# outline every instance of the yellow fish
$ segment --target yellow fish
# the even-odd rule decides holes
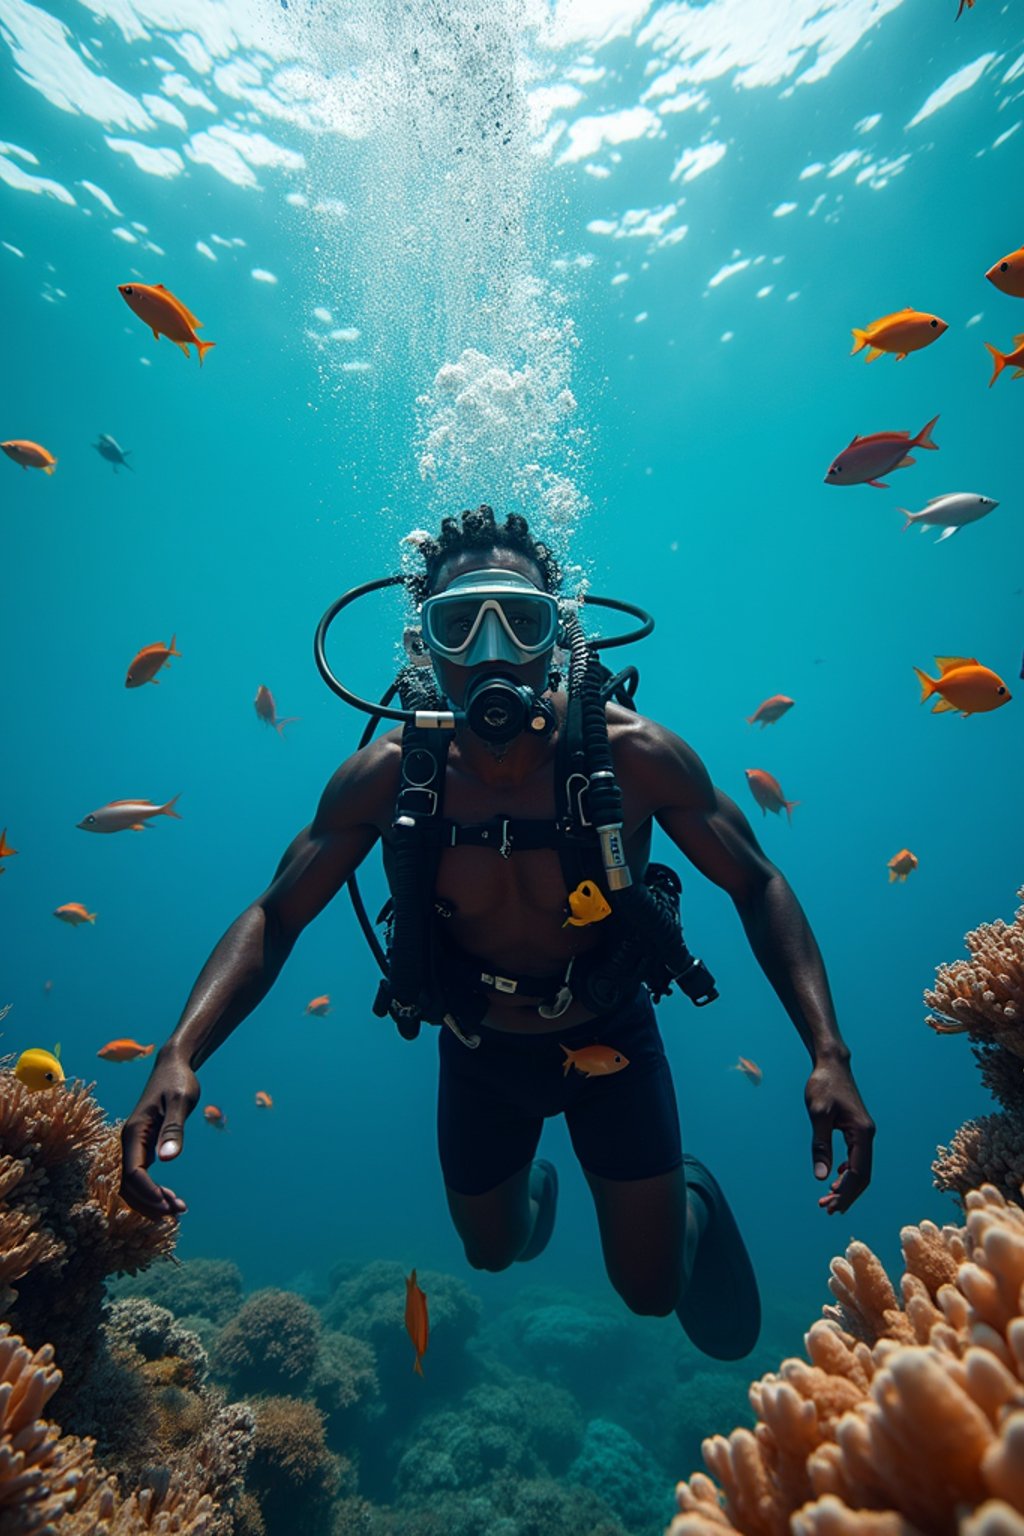
[[[588,880],[583,880],[568,896],[570,915],[562,926],[580,927],[601,921],[611,913],[611,908],[600,889]]]
[[[611,1075],[624,1069],[629,1063],[628,1058],[613,1048],[599,1044],[589,1045],[573,1051],[560,1042],[560,1047],[565,1053],[565,1059],[563,1063],[563,1074],[567,1075],[572,1066],[584,1077]]]
[[[974,713],[994,710],[1009,702],[1011,696],[1004,682],[996,673],[978,663],[975,658],[950,657],[935,656],[935,661],[940,670],[939,679],[933,679],[917,667],[913,668],[922,686],[921,703],[934,694],[940,695],[931,713],[936,713],[960,710],[965,717]]]
[[[933,315],[907,308],[876,320],[864,329],[853,328],[854,344],[851,355],[867,348],[867,362],[871,362],[887,352],[896,355],[897,360],[902,360],[912,351],[919,350],[938,339],[948,328],[947,323]]]
[[[64,1081],[65,1075],[58,1056],[42,1048],[31,1048],[22,1052],[14,1068],[14,1076],[33,1092],[47,1090]]]

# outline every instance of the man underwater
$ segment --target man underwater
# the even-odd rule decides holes
[[[830,1177],[833,1133],[842,1132],[848,1152],[820,1205],[830,1214],[845,1211],[869,1183],[874,1129],[854,1081],[816,941],[789,884],[760,848],[746,819],[679,736],[636,713],[596,662],[569,607],[558,599],[559,566],[516,513],[499,526],[485,506],[443,521],[440,539],[422,539],[425,573],[405,581],[420,606],[421,638],[453,729],[394,729],[359,749],[333,774],[312,822],[287,849],[270,886],[232,923],[207,962],[123,1132],[123,1197],[150,1218],[179,1215],[186,1204],[145,1170],[181,1154],[185,1121],[200,1099],[196,1071],[267,994],[303,928],[331,901],[380,838],[394,906],[389,936],[390,975],[377,1002],[410,1038],[424,1019],[439,1025],[438,1141],[449,1209],[471,1267],[497,1271],[540,1254],[552,1232],[557,1194],[555,1168],[535,1155],[545,1116],[562,1113],[593,1197],[609,1279],[631,1310],[648,1315],[676,1314],[692,1342],[715,1359],[739,1359],[754,1347],[761,1323],[755,1275],[728,1203],[710,1170],[682,1151],[674,1088],[650,999],[676,982],[698,1002],[715,994],[708,975],[686,950],[673,909],[674,875],[648,860],[654,820],[691,863],[732,897],[753,951],[812,1057],[805,1093],[815,1177]],[[567,689],[551,671],[554,652],[570,636],[573,660]],[[440,714],[416,715],[417,727],[436,726]]]

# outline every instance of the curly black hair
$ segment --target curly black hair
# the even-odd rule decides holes
[[[532,560],[540,570],[546,592],[555,593],[561,588],[562,573],[556,558],[548,546],[531,535],[526,518],[517,513],[509,514],[502,525],[496,522],[493,508],[483,503],[477,508],[463,511],[460,520],[450,516],[443,519],[438,537],[426,537],[417,546],[427,569],[407,577],[407,589],[418,605],[431,593],[441,567],[449,559],[465,551],[483,551],[498,548],[517,552]]]

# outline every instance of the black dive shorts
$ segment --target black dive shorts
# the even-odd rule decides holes
[[[546,1118],[564,1113],[575,1152],[584,1171],[615,1181],[649,1178],[676,1169],[683,1159],[674,1085],[648,992],[642,988],[635,999],[615,1014],[600,1016],[566,1030],[520,1035],[477,1026],[481,1044],[475,1049],[466,1048],[445,1026],[439,1032],[438,1142],[446,1187],[467,1196],[486,1193],[532,1161]],[[565,1072],[566,1053],[597,1044],[624,1055],[629,1064],[613,1074],[585,1077],[572,1066]]]

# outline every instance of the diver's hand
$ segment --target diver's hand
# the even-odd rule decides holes
[[[136,1211],[153,1219],[181,1215],[188,1207],[171,1189],[156,1184],[146,1171],[157,1155],[163,1162],[178,1156],[183,1146],[184,1123],[200,1099],[199,1081],[185,1058],[165,1048],[158,1056],[144,1091],[135,1109],[122,1128],[122,1166],[121,1197]]]
[[[805,1102],[812,1125],[812,1155],[815,1177],[823,1181],[831,1173],[833,1131],[841,1131],[846,1142],[847,1156],[840,1164],[829,1193],[817,1202],[829,1215],[846,1211],[867,1186],[871,1176],[873,1143],[875,1126],[862,1101],[848,1064],[841,1059],[827,1059],[816,1064],[806,1084]]]

